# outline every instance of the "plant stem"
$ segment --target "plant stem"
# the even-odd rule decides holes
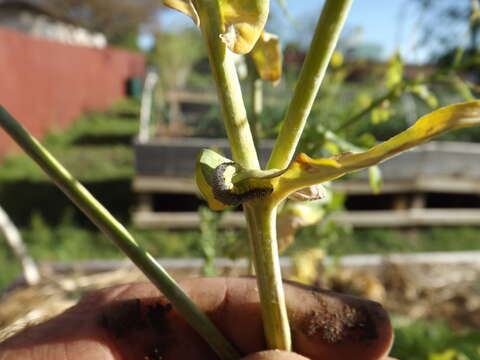
[[[277,212],[275,207],[270,206],[270,203],[260,199],[259,201],[248,204],[244,204],[244,211],[247,218],[249,235],[257,279],[265,334],[268,349],[277,349],[291,351],[291,337],[285,301],[278,251],[276,235],[276,218]]]
[[[221,19],[218,0],[205,0],[196,2],[198,14],[200,18],[202,32],[208,49],[209,57],[222,109],[228,138],[232,149],[233,159],[238,163],[246,168],[258,170],[260,167],[251,131],[247,118],[240,85],[231,54],[219,37],[224,31]],[[254,205],[245,205],[244,209],[247,219],[247,224],[257,277],[266,339],[269,348],[275,349],[290,350],[291,342],[278,255],[275,224],[276,216],[275,208],[269,208],[265,202],[259,201]]]
[[[325,4],[317,24],[310,48],[304,62],[295,90],[273,150],[267,168],[270,169],[275,168],[282,169],[288,166],[294,154],[307,119],[320,86],[322,82],[329,62],[337,42],[340,33],[353,0],[327,0]]]
[[[233,59],[233,55],[219,37],[224,31],[221,19],[218,0],[197,1],[197,8],[201,23],[201,29],[207,46],[209,58],[223,115],[225,127],[230,144],[233,158],[239,164],[247,168],[254,169],[260,169],[260,167],[252,135],[248,121],[240,84]]]
[[[50,177],[56,184],[87,217],[108,237],[120,248],[157,287],[183,317],[204,339],[221,358],[232,360],[241,358],[238,351],[227,341],[210,320],[188,297],[151,254],[142,249],[136,242],[132,236],[67,170],[31,135],[0,105],[0,125],[17,143]]]
[[[388,91],[388,92],[372,101],[368,106],[354,115],[339,126],[334,132],[339,132],[352,125],[361,119],[367,114],[375,108],[383,103],[385,100],[390,100],[398,95],[402,91],[398,87],[394,87]]]
[[[260,151],[260,142],[262,130],[261,125],[261,117],[263,110],[263,80],[256,76],[251,78],[251,120],[253,137],[257,152]]]
[[[250,56],[246,58],[247,64],[250,87],[250,111],[249,118],[254,142],[257,152],[261,151],[260,150],[260,142],[262,135],[261,117],[263,110],[263,80],[260,78],[254,63]]]

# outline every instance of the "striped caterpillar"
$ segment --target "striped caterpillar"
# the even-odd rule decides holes
[[[226,205],[236,206],[244,202],[252,199],[264,197],[272,192],[273,188],[252,188],[240,193],[237,193],[232,190],[232,183],[225,178],[225,171],[231,166],[236,168],[238,166],[233,162],[225,162],[216,167],[213,172],[212,183],[212,189],[214,198]]]

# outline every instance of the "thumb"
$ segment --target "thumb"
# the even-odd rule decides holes
[[[295,353],[291,352],[276,350],[271,350],[265,351],[255,353],[241,359],[244,360],[308,360],[308,358]]]

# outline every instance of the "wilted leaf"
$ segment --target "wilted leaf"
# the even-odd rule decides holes
[[[261,34],[265,25],[268,16],[269,8],[269,0],[218,0],[219,4],[223,33],[219,34],[220,37],[231,51],[240,54],[245,54],[251,51]],[[192,18],[197,26],[201,26],[205,19],[199,18],[199,7],[204,6],[208,0],[163,0],[164,4],[183,13]]]
[[[309,186],[325,182],[355,171],[375,165],[386,159],[431,139],[448,131],[461,128],[480,124],[480,101],[472,101],[441,108],[420,118],[412,127],[367,151],[358,153],[348,152],[328,158],[313,159],[304,154],[298,155],[295,159],[286,169],[280,170],[273,169],[266,171],[245,169],[238,165],[210,150],[204,150],[200,156],[197,166],[197,182],[202,193],[207,199],[212,209],[220,209],[230,205],[235,205],[253,199],[269,196],[273,202],[280,202],[292,193]]]
[[[271,171],[249,170],[245,169],[231,160],[222,156],[213,150],[206,149],[201,151],[197,160],[196,167],[196,181],[198,188],[212,210],[222,210],[230,206],[235,206],[251,199],[264,197],[273,191],[273,186],[270,179],[270,174],[276,174],[276,170]]]
[[[229,207],[214,197],[212,184],[214,183],[215,169],[222,164],[231,161],[212,150],[205,150],[200,153],[197,159],[195,174],[195,178],[197,186],[203,196],[207,200],[209,207],[213,210],[221,210]]]
[[[196,25],[196,26],[200,26],[200,20],[196,9],[194,5],[192,0],[163,0],[164,5],[181,12],[188,16],[193,20]]]
[[[263,80],[267,80],[276,83],[280,80],[282,69],[282,54],[280,44],[277,36],[266,32],[263,32],[251,52],[251,56],[259,75]]]
[[[322,204],[315,202],[302,203],[294,202],[288,202],[283,208],[278,215],[277,224],[277,236],[279,249],[281,252],[294,242],[296,233],[299,228],[316,224],[324,217],[325,211]]]
[[[269,0],[220,0],[220,9],[223,19],[223,23],[225,28],[225,32],[219,36],[225,42],[229,49],[234,52],[240,54],[245,54],[250,52],[259,38],[264,28],[268,16],[269,8]],[[206,1],[204,0],[196,0],[199,1]]]
[[[320,184],[316,184],[301,189],[289,195],[288,199],[305,202],[306,201],[311,201],[323,199],[326,197],[326,191],[324,187]]]
[[[280,200],[293,191],[313,184],[320,183],[337,178],[347,173],[353,172],[376,164],[403,151],[425,142],[448,131],[461,128],[480,124],[480,101],[473,101],[444,107],[422,117],[410,128],[365,152],[359,153],[344,153],[331,158],[313,159],[304,154],[300,154],[278,178],[278,182],[275,187],[274,195]]]

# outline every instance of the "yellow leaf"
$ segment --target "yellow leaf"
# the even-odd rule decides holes
[[[359,153],[347,152],[330,158],[312,159],[304,154],[300,154],[282,174],[278,174],[273,195],[279,201],[294,191],[311,185],[328,181],[358,170],[375,165],[388,158],[427,141],[448,131],[470,126],[480,125],[480,101],[472,101],[444,107],[422,117],[410,128],[386,141],[373,147],[368,151]]]
[[[200,26],[200,20],[196,9],[192,1],[190,0],[163,0],[164,5],[181,12],[188,16],[193,20],[196,25],[196,26]]]
[[[269,195],[273,190],[271,183],[271,174],[277,174],[277,170],[272,171],[248,170],[212,150],[206,149],[201,151],[197,159],[195,175],[198,188],[212,210],[222,210],[231,206],[235,206],[249,200],[263,197]]]
[[[220,36],[231,51],[240,54],[245,54],[250,52],[259,38],[263,30],[268,17],[269,7],[269,0],[220,0],[220,9],[225,30]],[[199,1],[206,1],[204,0],[196,0]]]
[[[269,0],[214,0],[219,2],[219,6],[222,28],[222,33],[218,35],[231,51],[240,54],[245,54],[250,52],[259,38],[263,30],[268,17],[269,7]],[[204,6],[207,8],[207,2],[212,0],[163,0],[164,4],[185,14],[191,18],[197,26],[202,26],[202,22],[208,22],[204,19],[199,18],[199,7]],[[206,16],[213,16],[207,10]]]
[[[222,164],[229,161],[229,160],[212,150],[205,150],[200,153],[197,159],[195,174],[195,178],[197,186],[202,195],[207,201],[209,207],[213,210],[219,211],[227,208],[228,206],[215,198],[212,185],[214,183],[215,169]]]
[[[282,54],[280,44],[277,36],[266,32],[263,32],[256,44],[251,53],[251,56],[259,75],[263,80],[267,80],[276,83],[280,80],[282,69]]]
[[[332,180],[352,172],[375,165],[386,159],[440,135],[447,131],[480,124],[480,101],[472,101],[441,108],[420,118],[412,127],[365,152],[347,152],[328,158],[313,159],[304,154],[298,155],[295,159],[286,169],[280,170],[274,169],[265,171],[259,170],[248,170],[210,150],[204,150],[197,165],[197,182],[212,209],[235,205],[249,200],[267,197],[274,203],[278,203],[294,192],[312,185]]]
[[[330,63],[330,64],[333,68],[337,68],[342,66],[344,62],[344,58],[342,53],[339,51],[335,51],[332,55],[332,57]]]

